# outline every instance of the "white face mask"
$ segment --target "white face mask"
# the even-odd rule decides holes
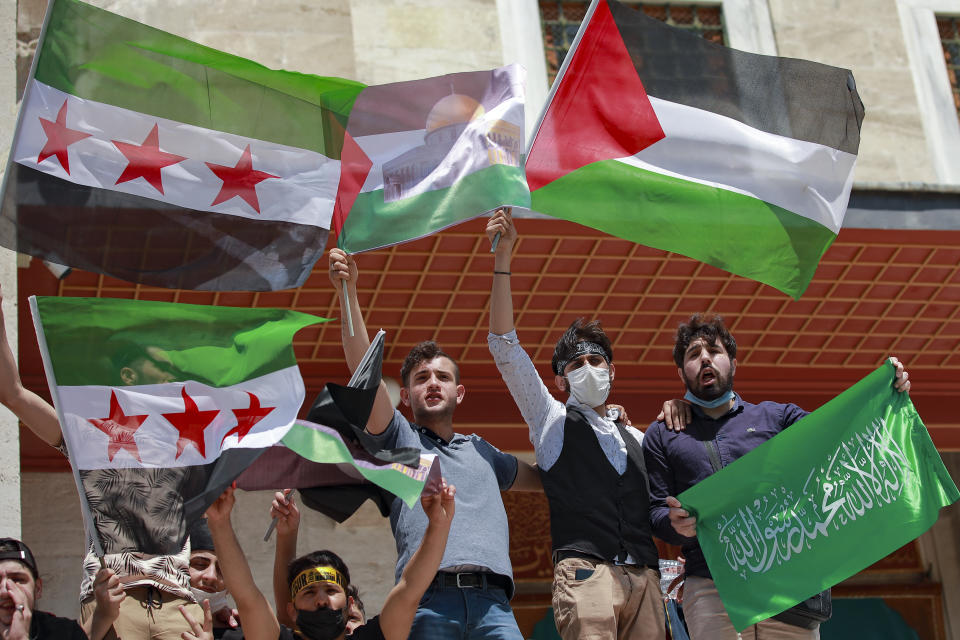
[[[209,600],[211,613],[214,613],[222,609],[228,609],[233,607],[228,599],[228,592],[225,590],[217,592],[208,592],[197,588],[191,587],[191,591],[196,599],[197,603],[202,605],[203,600]]]
[[[609,369],[602,368],[586,365],[567,373],[567,379],[570,393],[575,399],[583,404],[593,408],[604,404],[610,391],[610,382]]]

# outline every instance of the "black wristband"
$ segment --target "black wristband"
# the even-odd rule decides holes
[[[513,272],[505,271],[497,271],[496,269],[493,273],[496,275],[504,275],[511,276]]]

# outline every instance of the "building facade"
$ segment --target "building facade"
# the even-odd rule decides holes
[[[960,0],[688,0],[635,3],[643,11],[733,47],[759,53],[808,59],[853,70],[866,109],[851,205],[844,228],[804,300],[792,303],[772,292],[725,275],[711,276],[729,306],[718,310],[744,319],[735,326],[756,355],[755,377],[744,379],[744,392],[814,406],[862,375],[891,348],[907,362],[915,381],[914,397],[955,479],[960,479],[960,422],[948,411],[956,389],[941,373],[960,364],[960,99]],[[94,0],[94,5],[272,67],[378,84],[519,63],[527,69],[526,132],[498,130],[497,135],[513,141],[529,136],[588,2],[558,0],[328,0],[260,2],[256,0]],[[689,261],[604,240],[594,233],[573,241],[574,226],[533,218],[528,222],[530,262],[513,286],[527,301],[520,308],[537,364],[577,309],[555,300],[575,290],[587,311],[598,307],[591,294],[601,292],[619,352],[638,366],[619,389],[635,423],[646,423],[660,401],[678,393],[664,345],[686,299],[705,305],[685,284],[703,269]],[[360,257],[367,283],[361,300],[396,339],[385,364],[395,370],[409,344],[430,337],[455,346],[474,403],[461,409],[460,430],[481,432],[499,447],[533,459],[523,424],[485,355],[484,291],[490,288],[482,251],[469,242],[481,229],[477,223],[427,242]],[[21,535],[34,549],[46,581],[42,606],[62,615],[75,615],[84,539],[76,492],[66,464],[3,411],[0,434],[0,536]],[[901,611],[913,608],[920,637],[960,639],[960,511],[946,508],[932,531],[875,570],[845,583],[838,592],[852,597],[879,596]],[[32,293],[161,297],[165,294],[83,273],[61,280],[37,262],[0,250],[0,273],[8,331],[19,344],[24,383],[46,396],[32,329],[20,304]],[[387,522],[369,505],[341,526],[311,512],[305,515],[300,550],[331,547],[346,558],[370,611],[378,611],[391,585],[396,552]],[[9,151],[19,98],[43,22],[45,0],[0,0],[0,60],[0,146]],[[528,631],[549,606],[549,540],[544,540],[545,502],[527,496],[509,499],[514,560],[521,588],[514,606]],[[273,547],[260,541],[268,522],[269,495],[249,493],[240,499],[236,521],[262,589],[269,594]],[[301,291],[257,296],[221,295],[213,303],[291,306],[332,317],[338,314],[321,266]],[[339,328],[323,329],[315,346],[299,345],[309,395],[326,379],[346,379],[339,351]],[[419,158],[398,158],[395,179],[383,179],[400,195]],[[807,362],[791,361],[781,354],[804,352],[804,337],[821,337]],[[588,280],[583,261],[605,266],[612,255],[606,280]],[[436,136],[463,126],[462,119],[431,131]],[[428,282],[421,277],[424,266],[438,276]]]

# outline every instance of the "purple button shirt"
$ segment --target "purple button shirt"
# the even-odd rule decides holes
[[[795,405],[765,401],[757,405],[745,402],[735,393],[735,407],[718,419],[713,419],[703,413],[699,407],[693,406],[693,420],[682,432],[671,432],[663,422],[653,422],[644,435],[643,448],[650,486],[650,518],[654,535],[672,544],[681,545],[686,559],[685,570],[687,574],[710,578],[710,573],[696,538],[688,538],[677,533],[669,522],[669,511],[665,501],[667,496],[677,496],[714,472],[706,442],[712,442],[719,456],[721,466],[728,465],[809,413]]]

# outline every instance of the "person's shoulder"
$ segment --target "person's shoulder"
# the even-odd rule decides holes
[[[50,638],[71,640],[75,639],[83,639],[87,637],[77,620],[59,616],[43,611],[33,611],[32,622],[33,632],[30,636],[41,639]]]
[[[778,421],[785,427],[790,425],[806,416],[809,412],[795,404],[791,403],[784,403],[772,401],[763,401],[758,404],[754,405],[743,401],[745,411],[749,410],[761,413],[774,418]]]
[[[375,616],[362,625],[354,629],[355,630],[344,638],[352,640],[383,640],[384,636],[380,625],[379,616]]]
[[[281,624],[280,627],[280,632],[278,636],[278,640],[295,640],[296,637],[293,631],[289,628]]]
[[[658,420],[652,422],[643,433],[643,438],[642,442],[646,443],[649,440],[654,439],[658,439],[667,431],[665,422]]]
[[[474,433],[467,435],[462,435],[455,432],[454,439],[463,438],[470,442],[477,451],[482,454],[489,453],[502,454],[503,452],[497,447],[478,434]]]
[[[755,404],[741,400],[742,403],[745,409],[761,410],[769,412],[795,412],[797,411],[805,413],[807,412],[797,405],[792,403],[786,403],[767,400]]]
[[[218,640],[244,640],[244,636],[242,628],[237,628],[233,629],[220,627],[214,627],[212,633],[214,638]]]

